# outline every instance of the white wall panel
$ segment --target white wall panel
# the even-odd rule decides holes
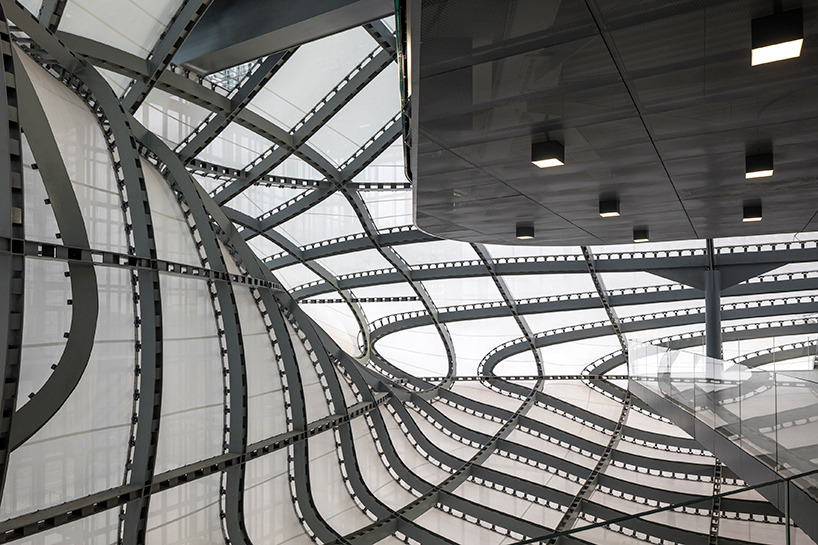
[[[97,266],[97,274],[100,311],[94,347],[82,378],[61,409],[29,440],[11,453],[6,484],[0,508],[0,517],[6,518],[72,500],[121,484],[126,462],[132,410],[134,361],[133,310],[129,271]]]
[[[222,453],[224,404],[222,363],[215,319],[206,282],[201,279],[176,276],[160,273],[163,314],[163,386],[161,415],[156,468],[157,473]]]
[[[69,331],[72,323],[72,306],[67,303],[72,298],[70,279],[65,276],[69,266],[64,262],[31,258],[25,258],[25,299],[22,349],[17,404],[17,410],[29,401],[29,395],[37,392],[52,373],[52,365],[57,364],[64,350],[67,339],[63,334]]]
[[[287,466],[287,450],[281,450],[247,462],[245,469],[245,481],[244,504],[245,521],[248,535],[254,544],[285,545],[312,545],[312,541],[305,533],[296,516],[291,496]]]
[[[312,486],[312,494],[316,509],[325,521],[338,532],[343,535],[359,529],[372,522],[354,502],[343,481],[335,446],[334,432],[325,432],[309,438],[310,478]]]
[[[252,443],[287,431],[281,380],[270,338],[258,309],[248,288],[235,285],[233,289],[241,323],[243,344],[245,355],[247,378],[248,410],[248,442]]]
[[[147,525],[146,545],[186,545],[190,544],[203,545],[222,545],[224,541],[221,525],[219,502],[220,474],[215,474],[151,495]]]

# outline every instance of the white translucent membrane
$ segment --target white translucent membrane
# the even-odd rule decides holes
[[[118,541],[119,509],[109,509],[98,514],[92,515],[46,531],[14,541],[15,544],[24,545],[45,545],[68,544],[100,545],[109,545]]]
[[[61,31],[86,37],[103,43],[144,58],[148,56],[168,23],[182,4],[182,0],[129,0],[113,3],[102,0],[77,0],[66,4],[60,26]]]
[[[375,348],[389,363],[406,372],[418,376],[443,376],[447,373],[448,361],[444,346],[437,329],[431,325],[395,332],[376,341]]]
[[[511,245],[489,245],[484,245],[494,259],[502,258],[539,256],[577,256],[580,262],[584,261],[580,247],[576,246],[533,246]]]
[[[298,263],[272,271],[278,279],[288,290],[316,280],[321,280],[321,277],[304,265],[299,263]]]
[[[253,543],[262,544],[312,545],[312,541],[304,531],[296,516],[290,493],[289,478],[287,466],[287,450],[280,450],[248,462],[245,467],[244,516],[248,535]]]
[[[740,237],[733,237],[719,238],[714,240],[714,244],[717,249],[722,247],[764,244],[808,241],[818,239],[818,232],[814,231],[810,232],[774,234]],[[769,250],[769,248],[764,249]]]
[[[669,312],[679,310],[689,311],[690,314],[696,314],[704,309],[704,299],[690,299],[692,300],[674,301],[668,301],[635,305],[619,305],[615,307],[617,316],[621,319],[640,316],[648,314]],[[642,320],[641,329],[651,329],[651,325],[652,319],[648,317],[647,321]]]
[[[667,460],[710,465],[714,465],[714,458],[708,455],[691,454],[680,452],[661,450],[661,458]],[[648,458],[655,458],[657,455],[657,449],[647,446],[634,443],[623,437],[616,449]]]
[[[353,180],[358,183],[404,183],[408,181],[405,170],[403,140],[399,138],[363,169]],[[400,194],[409,193],[411,198],[411,190],[400,190],[395,192]]]
[[[501,376],[518,375],[537,375],[539,373],[534,356],[530,350],[526,351],[504,359],[494,367],[494,374]],[[534,387],[535,381],[515,381],[515,383],[524,385],[528,387]]]
[[[227,247],[222,243],[221,239],[217,239],[217,242],[223,257],[227,272],[234,275],[241,275],[241,271],[237,265],[235,260],[230,253]]]
[[[498,454],[493,454],[482,465],[488,468],[493,469],[501,473],[514,476],[549,488],[555,490],[563,492],[570,496],[574,496],[581,489],[581,484],[544,470],[527,464],[520,461],[504,457]]]
[[[185,99],[158,89],[152,89],[135,114],[135,118],[172,148],[181,142],[199,126],[210,113],[208,110]]]
[[[679,528],[696,533],[707,535],[709,531],[711,519],[709,512],[713,500],[705,500],[689,507],[693,508],[707,509],[708,515],[698,515],[690,513],[675,512],[671,510],[641,517],[644,520],[675,528]],[[589,501],[628,514],[636,514],[650,510],[649,506],[605,493],[600,490],[595,490],[590,496]],[[712,482],[709,487],[705,486],[702,495],[708,495],[713,493]],[[633,480],[640,485],[643,481]],[[624,521],[623,526],[628,527],[628,523]]]
[[[48,74],[26,55],[19,53],[26,71],[30,77],[47,117],[61,154],[65,159],[65,166],[74,187],[87,230],[91,248],[127,253],[127,244],[121,207],[121,201],[106,143],[96,119],[79,97]]]
[[[156,472],[158,473],[213,456],[221,454],[223,441],[224,393],[221,352],[217,334],[217,326],[206,282],[202,279],[182,277],[160,273],[163,317],[163,386],[161,412],[161,426],[157,452]],[[221,309],[227,313],[231,309]]]
[[[405,545],[405,542],[396,538],[397,537],[389,536],[377,542],[376,541],[376,545]]]
[[[236,210],[253,218],[256,218],[276,207],[300,195],[306,195],[312,192],[312,189],[308,189],[270,186],[258,185],[253,185],[245,189],[238,195],[226,203],[226,207]]]
[[[548,529],[557,526],[562,516],[562,512],[548,507],[537,502],[522,498],[482,485],[467,481],[456,488],[455,495],[465,498],[475,503],[524,520],[530,523],[539,525],[543,527],[542,535],[549,533]],[[535,468],[530,468],[535,471],[542,471]],[[546,496],[545,500],[551,499]]]
[[[732,304],[749,303],[773,299],[777,299],[776,305],[781,305],[784,303],[780,300],[788,299],[792,303],[796,303],[798,297],[810,297],[815,295],[815,290],[804,290],[800,291],[791,291],[779,293],[761,293],[752,295],[732,296],[721,296],[721,305]]]
[[[17,401],[17,410],[28,402],[30,394],[37,392],[52,374],[51,366],[59,362],[67,340],[63,334],[69,331],[72,321],[72,308],[67,301],[72,298],[70,279],[64,275],[68,268],[66,262],[36,259],[26,257],[25,262],[25,303],[23,317],[23,337]]]
[[[97,71],[101,74],[111,87],[115,95],[122,98],[127,90],[133,78],[123,75],[116,72],[97,67],[96,66]]]
[[[627,536],[603,527],[597,527],[572,534],[571,536],[577,539],[581,539],[589,543],[599,543],[607,545],[644,545],[645,541],[638,539],[635,537]],[[591,523],[579,517],[572,528],[581,528],[590,525]]]
[[[499,544],[504,537],[500,534],[471,522],[467,521],[444,512],[433,507],[413,521],[418,525],[459,544],[471,544],[490,545]]]
[[[264,152],[273,146],[273,142],[246,128],[233,121],[203,150],[197,155],[198,159],[234,168],[242,169]]]
[[[379,251],[375,249],[371,249],[337,255],[315,260],[336,276],[351,274],[357,272],[369,271],[393,267],[391,263],[385,259]]]
[[[195,266],[201,266],[201,259],[197,250],[188,224],[183,215],[174,193],[160,174],[149,162],[143,162],[143,172],[151,209],[151,217],[158,259]],[[209,226],[205,225],[202,230],[210,231]]]
[[[270,171],[268,175],[314,180],[324,180],[325,176],[302,159],[294,155],[290,155],[282,162]]]
[[[428,438],[430,442],[438,447],[444,452],[460,460],[452,469],[457,469],[475,454],[477,453],[478,449],[470,445],[465,444],[445,433],[413,409],[408,409],[409,414],[415,422],[421,434]],[[431,456],[441,462],[451,465],[438,454],[432,452],[428,452]],[[420,439],[413,432],[416,441]]]
[[[646,252],[679,250],[702,249],[706,247],[706,239],[699,239],[697,240],[691,240],[660,242],[636,243],[614,245],[592,246],[591,248],[593,253],[596,257],[606,254],[625,252],[634,252],[641,253]]]
[[[11,453],[5,488],[0,509],[0,518],[7,518],[62,503],[106,489],[121,485],[127,455],[133,395],[134,349],[133,304],[128,271],[104,267],[96,267],[100,311],[94,344],[88,364],[77,386],[57,413],[25,443]]]
[[[541,436],[537,437],[519,429],[515,429],[508,437],[509,441],[535,449],[539,451],[581,466],[589,470],[593,469],[597,462],[593,457],[577,452],[571,450],[567,447],[561,445],[550,441]]]
[[[283,127],[289,129],[295,126],[304,116],[311,109],[353,70],[378,45],[362,27],[357,27],[301,46],[296,52],[247,106],[250,110],[272,120]]]
[[[261,259],[277,254],[283,251],[281,247],[274,243],[264,236],[257,236],[248,240],[247,243],[255,254]]]
[[[466,428],[491,436],[495,434],[502,425],[502,422],[498,422],[477,416],[466,412],[441,401],[437,398],[433,404],[434,408],[448,418]]]
[[[691,438],[686,432],[674,424],[653,418],[637,410],[629,410],[627,418],[627,426],[632,428],[644,430],[649,432],[674,437]]]
[[[377,451],[366,422],[364,418],[360,417],[352,420],[351,424],[357,461],[366,487],[381,501],[394,511],[415,500],[415,496],[402,487],[387,470]]]
[[[416,265],[432,263],[479,260],[479,257],[468,243],[446,240],[438,241],[401,245],[394,248],[405,261],[410,265]]]
[[[248,442],[253,443],[287,431],[281,381],[270,338],[249,289],[234,285],[233,289],[240,320],[247,376],[248,416]]]
[[[677,287],[681,286],[679,282],[672,281],[650,273],[641,271],[633,271],[635,272],[607,273],[599,273],[599,276],[602,280],[605,288],[610,291],[613,290],[671,285]],[[662,292],[659,292],[660,297]]]
[[[719,537],[725,540],[729,539],[753,543],[773,545],[778,545],[786,542],[786,526],[760,522],[741,520],[736,520],[732,518],[721,518],[719,524]],[[799,527],[790,526],[790,545],[814,545],[814,541],[809,538]]]
[[[336,373],[343,394],[345,406],[350,407],[359,402],[359,401],[345,377],[341,375],[340,371],[336,369]]]
[[[565,416],[539,406],[534,406],[529,411],[526,416],[537,421],[543,422],[553,427],[575,436],[580,437],[602,446],[607,446],[610,440],[610,436]]]
[[[371,81],[334,116],[310,138],[310,144],[331,161],[334,165],[339,166],[351,157],[391,119],[400,111],[400,94],[398,84],[398,67],[396,63],[391,63]]]
[[[438,308],[450,306],[502,301],[502,297],[493,280],[489,277],[479,277],[477,278],[467,278],[432,280],[427,280],[423,283]]]
[[[150,499],[146,543],[160,543],[164,545],[181,545],[195,543],[223,543],[223,538],[220,520],[220,474],[215,474],[153,494]]]
[[[276,227],[277,231],[285,235],[296,244],[303,245],[312,243],[355,234],[363,232],[363,228],[357,216],[346,199],[340,193],[334,193],[317,205]]]
[[[36,17],[39,12],[41,4],[41,0],[21,0],[20,3],[30,12]]]
[[[621,350],[621,346],[614,335],[596,337],[546,346],[540,349],[545,374],[579,374],[591,363],[616,351]]]
[[[21,136],[23,161],[24,200],[25,204],[24,219],[24,228],[27,239],[58,245],[62,245],[63,241],[56,236],[59,230],[52,206],[45,202],[48,197],[40,172],[32,168],[36,161],[30,148],[28,140],[23,132]]]
[[[361,354],[358,344],[358,335],[360,331],[360,327],[350,306],[346,303],[325,303],[321,304],[309,304],[302,307],[305,312],[325,331],[329,334],[342,349],[350,355],[357,356]]]
[[[418,477],[434,485],[438,484],[447,478],[450,474],[431,463],[422,455],[410,441],[397,422],[385,407],[379,407],[380,413],[387,429],[389,436],[395,451],[406,467],[413,471]],[[382,442],[387,440],[387,438],[379,437]]]
[[[413,224],[411,190],[367,191],[360,192],[377,228],[381,230]]]
[[[522,402],[518,399],[502,394],[488,388],[481,383],[475,382],[458,381],[452,386],[451,391],[462,396],[476,401],[485,405],[502,408],[508,411],[513,412],[517,410]]]
[[[397,301],[395,302],[360,303],[370,323],[375,321],[383,317],[406,312],[421,311],[425,309],[420,301]],[[396,296],[416,297],[415,292],[406,284],[393,284],[382,287],[387,288],[395,288]],[[381,295],[368,295],[368,288],[364,288],[364,292],[360,289],[353,290],[356,297],[384,297]],[[409,293],[404,293],[404,286]]]
[[[322,418],[329,416],[329,410],[323,388],[319,380],[316,370],[310,357],[303,343],[299,338],[287,320],[286,325],[289,332],[297,361],[302,385],[303,395],[306,407],[307,422],[313,422]],[[297,395],[294,391],[292,395]],[[290,384],[291,388],[295,385]]]
[[[214,178],[200,175],[196,174],[191,174],[191,175],[199,185],[209,192],[213,191],[224,183],[225,181]]]
[[[594,304],[598,297],[593,281],[589,274],[563,274],[515,275],[507,275],[502,277],[514,299],[525,299],[559,295],[569,296],[580,293],[593,294],[590,298],[585,299]]]
[[[345,485],[339,465],[339,460],[336,450],[333,432],[324,432],[309,438],[309,461],[310,480],[312,484],[312,499],[319,514],[333,529],[342,535],[347,534],[368,525],[371,521],[355,503]],[[307,498],[299,498],[306,504]]]
[[[510,317],[501,317],[448,323],[447,326],[452,337],[457,358],[459,375],[477,375],[479,364],[489,351],[505,342],[516,338],[522,335],[520,328],[514,319]],[[536,373],[536,369],[529,368],[529,373]]]

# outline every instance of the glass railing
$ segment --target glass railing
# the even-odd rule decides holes
[[[803,474],[818,469],[818,370],[774,372],[745,366],[692,353],[634,341],[629,347],[629,367],[631,380],[672,402],[745,451],[785,478]],[[818,501],[818,477],[811,475],[798,479],[798,486]]]

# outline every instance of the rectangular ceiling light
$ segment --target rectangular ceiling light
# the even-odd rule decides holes
[[[752,66],[793,58],[800,56],[803,43],[803,10],[799,8],[752,20]]]
[[[649,241],[649,234],[648,229],[634,229],[633,234],[633,243],[643,243]]]
[[[770,152],[769,154],[764,154],[750,155],[746,156],[746,179],[752,179],[772,176],[774,171],[773,166],[773,156]]]
[[[745,205],[743,213],[743,222],[760,222],[762,219],[762,207],[759,203],[754,205]]]
[[[516,238],[520,240],[530,240],[534,239],[534,226],[531,224],[518,224],[516,227]]]
[[[615,217],[620,217],[619,199],[608,199],[606,200],[599,200],[599,215],[604,218]]]
[[[564,147],[561,143],[554,141],[545,141],[547,142],[532,143],[531,154],[531,159],[532,163],[540,168],[554,167],[564,165]]]

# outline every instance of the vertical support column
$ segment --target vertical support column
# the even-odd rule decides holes
[[[709,258],[709,268],[704,274],[705,295],[706,349],[706,356],[711,358],[722,359],[722,342],[720,296],[721,286],[720,272],[715,268],[714,255],[714,251],[712,239],[708,239],[707,244],[707,250]]]

